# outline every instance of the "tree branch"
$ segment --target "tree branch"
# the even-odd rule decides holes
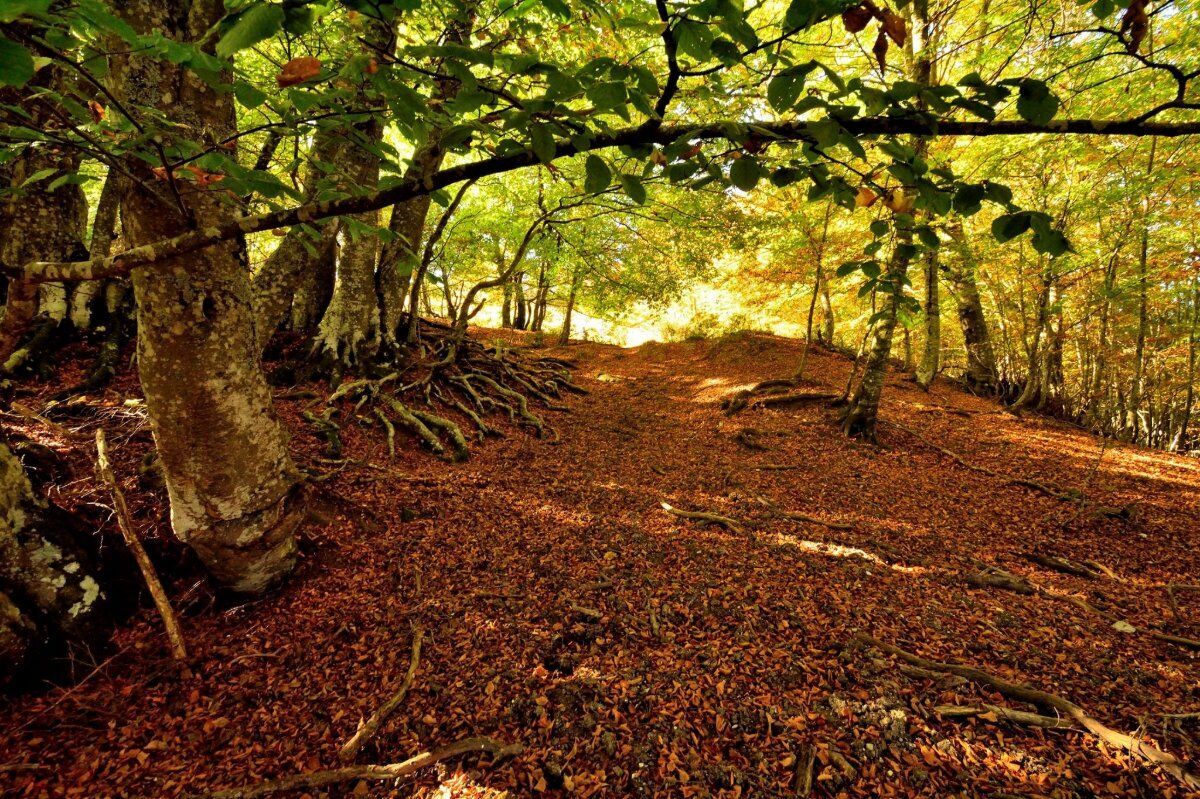
[[[134,268],[185,254],[243,235],[272,230],[332,217],[374,211],[464,181],[512,171],[541,163],[532,149],[486,158],[443,169],[424,180],[408,179],[381,191],[342,199],[309,203],[254,216],[239,216],[219,225],[192,230],[176,237],[129,249],[106,258],[75,262],[32,262],[22,265],[3,265],[3,272],[16,277],[25,277],[35,282],[91,280],[126,275]],[[1017,120],[995,122],[877,117],[843,120],[842,129],[854,136],[912,135],[960,137],[980,137],[1036,134],[1175,137],[1200,134],[1200,121],[1158,122],[1131,120],[1062,119],[1043,124]],[[808,121],[789,120],[755,123],[715,122],[703,124],[679,124],[650,127],[641,125],[592,136],[586,143],[580,137],[557,144],[554,160],[586,152],[616,147],[671,143],[677,139],[708,140],[727,138],[735,131],[751,129],[759,135],[784,140],[813,140]]]

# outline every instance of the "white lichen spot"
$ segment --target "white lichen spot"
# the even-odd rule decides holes
[[[86,575],[80,582],[80,587],[84,592],[82,598],[69,609],[69,614],[73,617],[77,616],[81,613],[86,612],[94,604],[101,594],[100,587],[90,575]]]

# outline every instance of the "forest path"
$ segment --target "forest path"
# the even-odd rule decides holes
[[[184,621],[198,676],[188,682],[167,679],[160,626],[148,611],[118,636],[119,653],[81,687],[14,699],[0,714],[0,763],[38,764],[38,770],[0,771],[0,795],[174,796],[335,764],[339,744],[397,687],[407,667],[414,624],[428,632],[414,688],[358,762],[389,762],[474,734],[522,742],[525,753],[494,767],[472,758],[417,779],[418,796],[562,795],[599,796],[793,796],[807,746],[817,748],[815,795],[1020,795],[1159,794],[1172,782],[1102,751],[1084,735],[941,719],[932,706],[997,700],[968,687],[942,692],[928,680],[911,680],[876,654],[846,647],[862,631],[934,659],[967,662],[1069,697],[1115,728],[1162,730],[1161,713],[1200,710],[1196,653],[1114,627],[1066,603],[963,585],[977,558],[1103,605],[1138,626],[1197,636],[1200,596],[1179,595],[1185,623],[1174,623],[1163,584],[1194,581],[1200,570],[1200,470],[1191,460],[1102,442],[1070,427],[1038,418],[1016,419],[940,381],[929,395],[893,377],[881,415],[993,471],[1081,489],[1100,506],[1136,504],[1133,521],[1117,520],[965,468],[894,426],[883,425],[879,448],[844,440],[836,431],[833,412],[817,404],[723,416],[718,402],[736,389],[793,371],[801,346],[791,340],[749,335],[716,341],[620,348],[585,343],[551,351],[579,361],[578,380],[591,391],[564,414],[545,412],[562,437],[557,446],[516,432],[478,447],[464,465],[435,461],[405,440],[391,462],[380,430],[344,425],[346,451],[377,468],[348,468],[320,486],[332,518],[313,535],[297,575],[278,594],[243,606],[193,609]],[[1030,550],[1103,563],[1123,579],[1084,579],[1036,567],[1024,557]],[[817,350],[809,360],[813,383],[837,391],[848,375],[848,361]],[[314,458],[322,445],[291,400],[280,404],[302,460]],[[669,515],[660,503],[736,518],[737,532]],[[779,517],[763,502],[847,526],[841,530]],[[1164,744],[1195,759],[1200,749],[1172,730]],[[735,439],[747,427],[765,449],[749,449]],[[411,795],[374,784],[367,796]]]

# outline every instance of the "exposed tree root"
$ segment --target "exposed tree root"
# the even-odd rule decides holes
[[[115,376],[120,365],[120,353],[129,337],[129,325],[121,318],[112,318],[109,322],[109,329],[100,347],[94,367],[87,377],[75,385],[64,389],[51,396],[54,401],[82,394],[90,393],[106,386]]]
[[[838,393],[824,392],[789,392],[802,384],[799,379],[771,379],[759,383],[750,388],[736,393],[724,399],[721,404],[726,416],[731,416],[749,407],[765,407],[816,402],[832,402],[840,397]]]
[[[339,757],[344,760],[351,760],[366,742],[375,736],[381,727],[404,699],[414,681],[419,663],[424,631],[421,627],[414,627],[412,647],[407,673],[398,690],[385,702],[357,729],[355,733],[339,750]]]
[[[1014,683],[972,666],[941,662],[926,659],[863,633],[855,635],[856,641],[897,657],[911,665],[932,671],[956,675],[974,684],[990,688],[1013,700],[1030,703],[1040,708],[1055,711],[1070,719],[1107,745],[1121,749],[1148,765],[1159,768],[1192,790],[1200,790],[1200,777],[1190,772],[1180,760],[1139,737],[1122,733],[1107,726],[1089,715],[1078,705],[1062,697],[1018,683]]]
[[[697,511],[687,511],[676,508],[665,502],[660,502],[662,509],[668,513],[677,517],[719,525],[736,534],[744,534],[744,529],[736,520],[713,513]]]
[[[520,744],[507,745],[500,741],[484,737],[466,738],[441,748],[419,754],[402,762],[383,765],[355,765],[334,769],[303,773],[276,780],[270,780],[243,787],[227,789],[205,794],[194,794],[190,799],[251,799],[279,792],[304,789],[312,789],[357,780],[394,781],[447,759],[475,752],[484,752],[493,755],[497,760],[517,754],[523,749]]]
[[[1066,558],[1033,551],[1025,553],[1025,557],[1031,561],[1046,568],[1066,574],[1090,579],[1099,576],[1099,572],[1086,566],[1074,563]]]
[[[456,421],[424,406],[439,406],[461,415],[474,424],[476,440],[503,434],[485,420],[490,413],[505,413],[515,423],[532,429],[540,437],[557,441],[558,433],[531,407],[536,403],[554,412],[570,410],[558,401],[564,393],[585,394],[587,390],[573,383],[564,361],[550,357],[527,356],[504,347],[487,347],[471,338],[455,342],[444,325],[422,319],[423,334],[412,347],[401,352],[408,359],[398,363],[370,365],[366,376],[339,384],[326,401],[330,406],[342,401],[352,402],[355,413],[367,405],[368,415],[383,425],[388,435],[389,452],[394,453],[396,426],[411,432],[435,454],[459,462],[469,456],[468,437]]]
[[[986,703],[976,706],[963,706],[941,705],[934,707],[935,712],[946,718],[966,718],[983,717],[990,720],[1001,719],[1019,724],[1050,729],[1071,729],[1074,725],[1066,718],[1055,716],[1048,716]]]
[[[1009,476],[986,467],[973,464],[957,453],[930,441],[915,431],[892,420],[881,420],[913,437],[926,446],[939,452],[968,470],[1004,481],[1005,484],[1028,488],[1058,500],[1082,505],[1087,503],[1087,499],[1081,492],[1071,489],[1065,490],[1056,486],[1031,479]],[[1122,510],[1103,508],[1096,505],[1096,510],[1107,516],[1116,517],[1121,516]]]
[[[982,588],[995,587],[1026,595],[1033,595],[1036,591],[1035,587],[1022,577],[996,567],[986,566],[978,572],[968,574],[965,579],[968,584],[974,587]]]
[[[1086,612],[1100,617],[1119,630],[1128,633],[1140,633],[1164,642],[1192,649],[1200,649],[1200,640],[1193,639],[1138,627],[1121,618],[1098,608],[1080,597],[1050,590],[1019,576],[995,567],[985,567],[981,572],[967,575],[966,581],[976,587],[995,587],[1028,595],[1035,595],[1070,604]]]
[[[342,443],[340,435],[340,427],[332,421],[331,417],[335,409],[330,407],[319,417],[309,411],[302,411],[302,418],[309,422],[326,441],[326,457],[337,459],[342,458]]]
[[[1172,583],[1165,586],[1169,604],[1176,621],[1182,624],[1186,623],[1182,616],[1176,596],[1177,592],[1186,590],[1189,591],[1200,591],[1200,585],[1192,584],[1176,584]]]

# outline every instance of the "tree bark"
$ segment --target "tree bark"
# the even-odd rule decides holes
[[[578,268],[573,271],[561,330],[558,342],[561,345],[567,345],[570,340],[573,313],[581,276]]]
[[[36,496],[21,463],[5,443],[0,443],[0,686],[9,680],[23,667],[44,656],[69,650],[75,646],[90,647],[102,641],[111,624],[107,601],[94,568],[75,537],[80,531],[65,512]]]
[[[895,238],[886,276],[890,286],[882,316],[874,323],[868,358],[861,379],[849,398],[842,420],[842,431],[848,436],[875,441],[876,423],[896,323],[903,298],[902,293],[914,248],[912,221],[897,213],[894,218]],[[910,73],[915,83],[929,86],[933,81],[933,64],[932,28],[929,17],[927,0],[914,0],[912,9],[913,31],[908,41],[911,48]],[[917,157],[924,157],[928,149],[928,138],[917,137],[912,145]]]
[[[996,390],[998,382],[998,372],[989,329],[977,283],[977,260],[961,226],[961,222],[956,220],[956,224],[948,225],[947,230],[960,258],[957,266],[943,266],[956,298],[967,361],[966,381],[973,390],[990,394]]]
[[[305,226],[298,225],[291,228],[253,277],[256,324],[260,345],[264,349],[276,329],[292,309],[291,322],[294,329],[311,330],[324,311],[323,304],[314,320],[308,315],[323,293],[328,297],[329,289],[319,284],[326,277],[330,288],[333,284],[333,275],[323,267],[336,251],[337,219],[327,219]],[[340,150],[346,146],[340,133],[331,129],[321,129],[315,134],[303,180],[306,195],[310,200],[316,197],[320,182],[325,173],[318,164],[338,164]],[[302,321],[308,327],[296,327]]]
[[[133,283],[138,306],[138,358],[141,380],[170,498],[172,527],[177,537],[193,548],[218,582],[237,592],[261,592],[292,570],[296,555],[295,533],[303,516],[298,490],[299,477],[287,450],[287,437],[272,408],[270,391],[260,366],[249,272],[243,243],[236,239],[134,270]],[[213,144],[234,134],[235,120],[231,95],[217,93],[179,66],[134,55],[115,57],[111,74],[129,106],[152,106],[187,128],[188,135]],[[193,222],[202,228],[228,222],[235,211],[221,192],[180,182],[182,213],[136,185],[126,194],[121,211],[131,246],[147,244],[182,233]],[[141,34],[160,32],[172,39],[194,42],[206,34],[225,12],[220,0],[140,0],[120,5],[127,22]],[[148,170],[130,161],[130,169]]]
[[[414,272],[418,266],[423,236],[431,200],[428,193],[394,204],[389,224],[393,239],[381,249],[378,271],[381,336],[385,346],[394,346]],[[443,132],[435,127],[428,135],[426,141],[416,149],[403,177],[417,181],[425,181],[440,169],[446,153],[440,141]],[[478,2],[471,0],[447,26],[445,37],[447,43],[461,45],[469,41],[474,25]],[[460,81],[444,76],[437,80],[430,102],[439,106],[453,101],[460,89]],[[417,314],[417,303],[409,301],[409,312],[414,318]]]
[[[926,293],[924,307],[925,334],[921,361],[916,372],[916,383],[924,389],[928,389],[940,370],[941,341],[940,322],[940,305],[938,253],[935,249],[926,253],[925,260]]]
[[[886,293],[884,314],[875,323],[872,329],[867,361],[861,379],[849,398],[849,402],[842,419],[842,430],[848,436],[874,441],[878,410],[892,345],[894,331],[902,298],[901,294],[911,255],[912,230],[909,226],[897,225],[895,240],[886,276],[894,289]]]

